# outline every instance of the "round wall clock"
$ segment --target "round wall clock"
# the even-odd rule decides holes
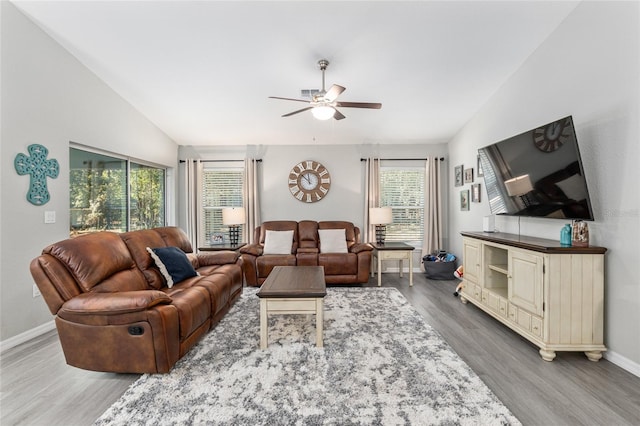
[[[547,152],[552,152],[558,149],[567,141],[570,136],[572,131],[570,119],[564,119],[549,124],[543,127],[535,129],[533,133],[533,141],[535,146],[542,151]]]
[[[311,203],[319,201],[324,198],[330,189],[331,179],[329,172],[321,163],[310,160],[305,160],[295,165],[289,173],[288,182],[289,190],[294,197],[300,201],[307,203]]]

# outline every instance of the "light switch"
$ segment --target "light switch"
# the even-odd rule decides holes
[[[56,222],[56,212],[54,211],[45,211],[44,214],[44,223],[47,224],[52,224]]]

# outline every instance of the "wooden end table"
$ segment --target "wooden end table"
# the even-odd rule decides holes
[[[326,288],[324,276],[324,268],[320,266],[275,266],[257,294],[260,299],[260,348],[265,349],[268,345],[268,315],[273,314],[316,314],[316,347],[323,347],[323,313],[324,305],[323,301],[326,294]]]
[[[413,254],[414,247],[402,242],[388,242],[383,244],[374,243],[370,243],[374,249],[372,255],[371,274],[372,278],[377,271],[378,282],[378,286],[381,286],[381,276],[382,260],[399,260],[399,273],[400,277],[403,277],[403,260],[409,260],[409,285],[413,286]]]

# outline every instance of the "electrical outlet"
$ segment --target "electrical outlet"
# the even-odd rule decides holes
[[[44,223],[47,224],[52,224],[56,222],[56,212],[54,211],[45,211],[44,214]]]
[[[33,294],[33,298],[35,298],[41,296],[41,293],[39,289],[36,284],[33,284],[32,290]]]

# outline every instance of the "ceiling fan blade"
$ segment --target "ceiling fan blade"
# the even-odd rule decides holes
[[[298,110],[282,115],[282,117],[288,117],[298,113],[303,112],[309,110],[313,108],[314,107],[311,106]]]
[[[346,88],[342,86],[334,84],[330,88],[326,93],[323,98],[328,102],[333,102],[340,94],[346,90]]]
[[[301,102],[309,103],[309,100],[298,99],[281,97],[269,96],[269,98],[274,99],[285,100]]]
[[[341,112],[334,108],[335,112],[334,115],[334,119],[339,120],[346,118]]]
[[[336,102],[336,106],[340,107],[361,108],[377,109],[381,109],[382,104],[380,103],[376,103],[354,102]]]

